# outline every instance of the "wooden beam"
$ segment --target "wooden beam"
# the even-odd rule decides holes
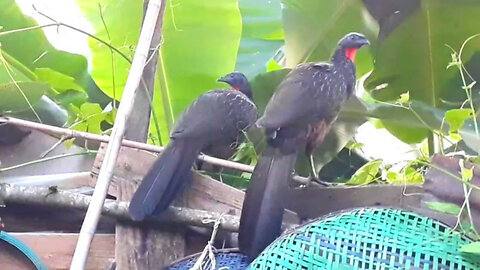
[[[226,213],[239,216],[242,208],[244,196],[244,192],[225,184],[215,180],[208,176],[194,172],[193,182],[189,184],[184,192],[174,203],[175,205],[221,213]],[[114,171],[115,173],[109,189],[108,194],[115,197],[119,196],[120,185],[125,185],[125,182],[133,182],[138,185],[144,175],[156,159],[156,156],[147,151],[126,147],[122,147],[120,151]],[[97,174],[105,148],[101,146],[92,170],[93,175]],[[286,210],[284,221],[290,223],[299,223],[295,213]],[[95,186],[95,178],[92,178],[91,186]]]
[[[31,248],[41,259],[46,266],[51,270],[69,269],[71,261],[77,240],[79,234],[51,233],[9,233]],[[106,269],[114,259],[114,251],[113,247],[115,243],[115,234],[96,234],[93,239],[90,249],[85,270],[91,270]],[[18,269],[36,269],[28,267],[27,259],[22,257],[16,250],[13,250],[5,245],[0,245],[0,266],[8,266],[7,268],[1,267],[3,269],[7,269],[11,270]]]
[[[420,202],[423,194],[423,189],[421,185],[369,185],[365,186],[359,186],[351,187],[347,186],[329,187],[312,187],[297,189],[290,189],[286,197],[287,205],[288,209],[296,212],[303,219],[315,218],[329,213],[346,209],[370,206],[392,207],[408,209],[420,206]]]

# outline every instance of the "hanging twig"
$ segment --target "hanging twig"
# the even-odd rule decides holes
[[[66,136],[62,136],[59,140],[48,149],[40,155],[40,158],[44,158],[60,145],[66,141],[67,140],[71,139],[71,138]]]
[[[90,245],[94,235],[106,196],[117,158],[125,131],[127,120],[132,108],[136,90],[140,82],[148,55],[152,37],[161,6],[162,0],[150,0],[148,6],[143,26],[140,35],[139,40],[125,86],[120,104],[107,148],[105,153],[105,157],[99,172],[98,178],[93,195],[80,231],[70,270],[80,270],[84,269]]]
[[[47,187],[21,186],[5,184],[0,184],[0,202],[9,203],[14,203],[30,205],[34,205],[82,210],[85,211],[90,203],[92,197],[71,192],[56,190],[53,193],[51,188]],[[203,210],[175,207],[171,206],[166,213],[159,216],[152,216],[147,218],[145,222],[152,225],[170,223],[174,223],[211,228],[211,224],[206,224],[203,220],[216,220],[222,217],[220,224],[220,229],[233,232],[238,231],[239,221],[239,217],[232,215],[222,214]],[[128,211],[128,203],[107,199],[103,205],[101,211],[104,215],[121,220],[127,220],[131,221]]]
[[[42,131],[47,133],[88,140],[100,142],[107,142],[111,139],[109,136],[90,133],[67,129],[38,123],[5,116],[0,116],[0,123],[6,123],[31,129]],[[207,163],[218,166],[234,170],[251,173],[253,172],[254,168],[253,166],[231,161],[200,154],[198,159]],[[159,153],[159,152],[163,151],[164,147],[141,143],[124,139],[121,144],[127,147]],[[308,178],[295,175],[292,180],[300,184],[308,184],[311,182]]]
[[[83,152],[71,153],[62,154],[45,158],[43,158],[23,163],[15,165],[8,167],[0,168],[0,173],[15,169],[21,168],[23,167],[32,165],[53,160],[63,158],[82,155],[91,155],[99,153],[97,152],[99,151],[91,150],[87,150]]]

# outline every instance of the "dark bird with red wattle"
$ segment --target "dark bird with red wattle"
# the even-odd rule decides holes
[[[229,84],[233,89],[223,89],[213,90],[203,94],[196,100],[183,112],[171,134],[169,143],[159,156],[145,176],[134,194],[129,206],[129,213],[133,220],[139,221],[154,213],[160,213],[166,210],[180,192],[191,180],[193,176],[191,168],[199,153],[212,145],[221,145],[228,146],[238,140],[250,126],[254,124],[257,119],[257,110],[253,100],[253,95],[247,79],[242,73],[233,72],[217,80]]]
[[[298,147],[305,144],[305,154],[309,156],[311,167],[311,177],[318,178],[313,162],[312,155],[317,146],[321,144],[336,119],[343,104],[354,92],[356,81],[356,71],[354,63],[355,54],[362,46],[370,44],[364,35],[357,33],[349,33],[341,39],[329,63],[324,62],[300,64],[292,70],[280,84],[266,106],[265,113],[257,122],[257,126],[264,129],[267,137],[267,148],[261,155],[253,173],[250,185],[247,190],[242,210],[239,233],[239,247],[251,261],[280,234],[285,202],[283,197],[288,188],[288,184],[292,176],[297,156]]]

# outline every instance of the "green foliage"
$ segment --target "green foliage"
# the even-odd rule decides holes
[[[465,39],[479,32],[477,25],[473,22],[480,14],[480,3],[474,3],[468,0],[454,1],[443,1],[425,0],[414,6],[410,6],[409,1],[399,1],[392,6],[392,13],[386,15],[380,25],[380,41],[376,51],[375,68],[373,72],[366,82],[366,87],[375,99],[383,101],[392,101],[397,99],[400,94],[408,90],[410,94],[410,100],[420,102],[426,106],[436,109],[446,110],[460,107],[467,96],[454,89],[460,89],[462,84],[458,70],[452,69],[446,69],[451,51],[445,44],[455,48],[460,48]],[[412,127],[408,123],[389,125],[390,119],[381,119],[392,134],[409,143],[420,142],[427,137],[429,128]],[[466,67],[477,65],[479,58],[474,56],[480,40],[472,40],[470,44],[464,48],[462,57]],[[398,116],[410,113],[407,111],[398,111]],[[396,9],[405,12],[403,16],[394,12]],[[378,85],[387,85],[379,90],[375,90]],[[412,136],[408,134],[417,134],[420,136]],[[399,22],[392,26],[394,21]]]
[[[240,43],[238,50],[235,70],[242,72],[249,78],[252,78],[258,74],[275,68],[276,61],[271,59],[275,53],[284,43],[284,33],[282,24],[280,0],[268,1],[246,0],[239,0],[238,3],[241,15],[242,25],[242,31]]]
[[[75,130],[93,133],[98,134],[102,133],[101,125],[103,121],[109,122],[111,123],[112,118],[111,111],[103,111],[99,104],[93,103],[84,103],[78,108],[71,106],[71,110],[76,113],[76,119],[74,123],[69,127]]]
[[[88,40],[92,55],[91,66],[91,75],[96,83],[108,96],[119,100],[123,91],[128,74],[130,66],[129,60],[133,58],[134,50],[137,43],[140,31],[143,13],[143,1],[137,0],[104,0],[100,1],[92,0],[80,0],[76,2],[84,14],[95,30],[95,36],[107,42],[125,55],[127,59],[115,52],[109,47],[93,39]]]
[[[76,83],[74,78],[64,74],[56,71],[49,68],[37,68],[34,73],[38,76],[38,80],[46,82],[54,89],[59,93],[64,93],[69,90],[84,91],[84,88]]]
[[[222,76],[234,70],[236,59],[236,54],[240,43],[241,27],[241,19],[237,4],[235,0],[215,1],[206,1],[186,0],[179,2],[168,1],[165,12],[163,30],[163,44],[161,48],[161,71],[159,75],[162,92],[162,97],[164,105],[170,104],[166,110],[171,110],[173,117],[177,116],[195,99],[202,93],[214,88],[227,86],[215,81]]]
[[[397,101],[400,103],[405,104],[403,103],[408,103],[410,99],[410,96],[408,91],[405,93],[401,94],[399,99]]]
[[[276,0],[268,1],[242,0],[209,1],[180,0],[167,0],[153,102],[163,143],[168,142],[168,134],[177,116],[197,97],[208,90],[228,86],[216,82],[217,78],[235,70],[243,71],[251,80],[255,100],[261,114],[275,89],[290,69],[299,63],[309,61],[327,61],[339,38],[351,31],[364,32],[372,42],[371,48],[359,50],[356,61],[358,75],[365,74],[375,66],[364,85],[369,94],[363,100],[353,97],[345,106],[332,130],[314,157],[318,169],[333,159],[351,140],[356,128],[368,118],[375,118],[379,124],[407,143],[421,142],[433,133],[441,137],[461,138],[475,151],[480,152],[480,141],[477,123],[473,116],[478,105],[478,70],[480,62],[478,27],[475,20],[480,13],[480,4],[467,0],[453,1],[400,1],[393,3],[381,1]],[[9,99],[0,102],[0,112],[14,111],[28,119],[42,118],[63,125],[68,113],[69,123],[74,129],[97,133],[105,133],[105,123],[113,124],[115,112],[115,100],[107,110],[103,109],[111,100],[95,97],[95,82],[109,98],[120,99],[137,42],[142,21],[144,1],[136,0],[84,0],[77,1],[83,13],[95,29],[94,35],[112,46],[122,54],[95,39],[89,41],[92,56],[90,64],[91,78],[87,71],[87,61],[85,57],[55,50],[40,30],[31,30],[0,36],[1,50],[0,89]],[[5,0],[0,2],[0,20],[4,31],[37,25],[32,19],[22,14],[13,0]],[[234,160],[254,164],[257,152],[261,150],[263,143],[261,131],[253,130],[248,134],[253,143],[240,144]],[[386,181],[390,183],[418,183],[424,180],[415,163],[410,163],[399,172],[386,171]],[[366,184],[374,181],[381,169],[381,161],[371,161],[357,171],[348,184]],[[305,156],[300,154],[296,173],[308,174],[309,166]],[[151,125],[151,139],[157,136],[156,126]],[[362,146],[354,143],[347,146],[353,151]],[[13,87],[12,80],[17,81],[20,87]]]
[[[380,170],[380,166],[382,165],[383,161],[381,160],[373,160],[364,165],[360,168],[357,171],[352,177],[349,181],[346,182],[347,185],[365,185],[373,182],[378,179],[379,179],[377,176]]]
[[[468,168],[465,167],[464,164],[463,160],[460,160],[460,164],[461,171],[462,181],[467,182],[465,183],[471,182],[471,181],[473,177],[474,167]]]
[[[462,246],[460,249],[461,252],[467,253],[480,254],[480,243],[478,240],[477,242],[473,242]]]
[[[6,34],[0,33],[1,54],[0,77],[0,83],[11,83],[15,81],[20,84],[28,84],[27,88],[21,87],[25,93],[24,102],[9,102],[10,109],[17,112],[13,116],[55,125],[64,125],[67,118],[65,109],[70,102],[79,105],[89,99],[89,94],[93,93],[96,98],[103,98],[98,93],[95,84],[91,83],[87,68],[87,61],[85,57],[78,55],[57,50],[50,44],[40,28],[31,30],[24,30]],[[35,21],[22,13],[14,0],[8,0],[0,2],[0,19],[3,32],[20,29],[37,25]],[[35,99],[30,101],[31,91],[36,92]],[[35,84],[40,85],[37,89],[29,89]],[[70,96],[72,90],[76,93]],[[27,103],[28,98],[32,106]],[[39,92],[43,93],[38,97]],[[28,105],[26,110],[25,104]],[[12,106],[20,106],[15,108]]]
[[[337,44],[338,40],[347,33],[354,31],[366,34],[374,44],[378,26],[368,14],[368,12],[362,1],[340,1],[318,0],[305,0],[301,1],[291,0],[283,0],[283,23],[285,34],[285,46],[287,62],[287,67],[293,67],[300,63],[311,61],[324,61],[328,60]],[[368,49],[363,49],[358,52],[356,62],[358,74],[362,75],[371,69],[373,61]]]
[[[386,179],[388,183],[395,184],[414,184],[423,183],[424,179],[422,174],[410,164],[408,165],[402,169],[402,171],[398,173],[393,171],[387,171],[386,175]]]
[[[445,120],[450,124],[449,128],[450,132],[454,132],[457,131],[463,127],[464,123],[467,119],[472,119],[473,117],[473,111],[470,109],[452,109],[445,112]]]
[[[49,89],[48,85],[44,83],[36,82],[11,82],[9,83],[4,83],[0,84],[0,94],[3,98],[0,98],[0,114],[7,112],[17,112],[27,110],[33,105],[37,103],[45,92]]]
[[[78,79],[87,73],[87,61],[85,57],[57,50],[49,43],[42,31],[39,29],[37,30],[21,32],[13,34],[0,36],[0,40],[2,51],[6,52],[21,63],[31,70],[38,68],[49,68],[56,71]],[[0,19],[3,32],[4,31],[23,28],[37,25],[35,21],[22,13],[14,0],[2,0],[0,3]]]
[[[459,214],[461,210],[459,206],[455,204],[451,203],[435,202],[425,202],[428,208],[440,212],[453,215],[459,215]]]

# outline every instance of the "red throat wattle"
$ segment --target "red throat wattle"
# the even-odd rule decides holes
[[[236,86],[232,86],[232,89],[235,90],[239,91],[240,89],[240,87]]]
[[[358,49],[346,49],[346,55],[353,63],[355,58],[355,57],[357,50]]]

